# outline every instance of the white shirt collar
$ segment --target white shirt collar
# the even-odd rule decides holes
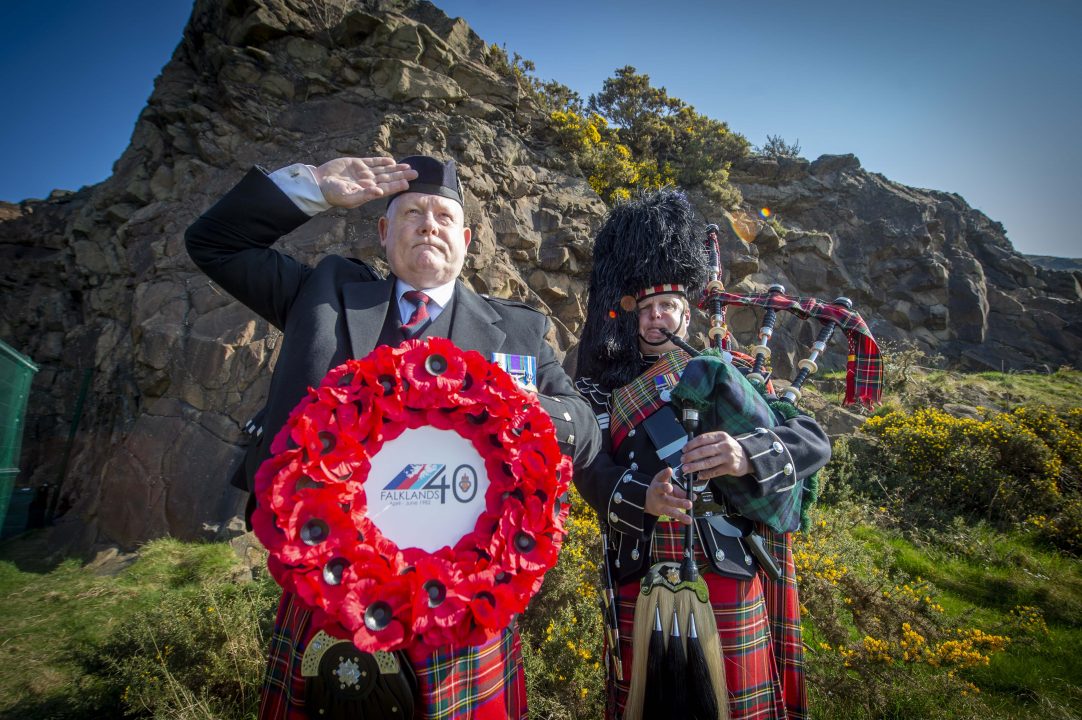
[[[434,320],[439,314],[451,301],[455,286],[455,279],[447,283],[431,288],[427,288],[422,291],[430,297],[431,301],[427,307],[430,318]],[[404,292],[418,289],[401,279],[396,278],[395,289],[396,298],[401,317],[407,320],[412,315],[414,308],[413,304],[403,299]]]

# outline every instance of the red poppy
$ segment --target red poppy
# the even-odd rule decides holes
[[[358,370],[363,361],[351,359],[329,371],[321,382],[319,387],[332,387],[352,389],[358,389],[361,385],[361,378],[358,377]]]
[[[454,395],[462,385],[467,365],[461,352],[450,340],[443,338],[431,338],[426,341],[408,341],[402,356],[402,376],[406,386],[406,405],[413,408],[451,407]]]
[[[359,580],[365,577],[388,580],[395,575],[386,559],[367,547],[355,545],[340,548],[340,552],[332,557],[321,567],[316,567],[294,579],[295,591],[307,604],[333,614],[340,607],[349,591]]]
[[[513,568],[531,573],[543,573],[555,564],[557,550],[553,544],[551,534],[551,506],[547,508],[536,495],[529,495],[521,502],[511,498],[504,504],[504,512],[500,520],[500,535],[508,539],[504,547],[505,556]]]
[[[456,408],[467,409],[479,404],[484,404],[488,398],[495,366],[478,352],[471,351],[463,354],[465,366],[461,384],[455,393],[455,401],[454,405]],[[494,372],[502,372],[497,366]]]
[[[373,433],[378,433],[383,424],[400,422],[406,417],[406,409],[403,401],[404,390],[398,363],[398,354],[389,347],[381,346],[359,363],[355,371],[362,389],[356,401],[357,406],[370,414],[369,420]]]
[[[285,422],[272,440],[270,450],[272,455],[276,455],[284,452],[293,447],[297,447],[296,443],[292,443],[290,438],[293,427],[299,418],[304,412],[309,404],[313,402],[313,398],[310,394],[306,394],[298,403],[290,413]]]
[[[466,602],[470,619],[474,625],[491,630],[497,630],[506,627],[517,610],[515,608],[518,598],[511,597],[512,589],[509,582],[497,583],[496,577],[499,573],[494,569],[466,577],[453,591]]]
[[[412,602],[413,619],[413,629],[416,633],[421,634],[458,627],[466,616],[468,609],[461,597],[454,594],[452,589],[462,581],[462,573],[452,560],[448,549],[432,554],[413,548],[402,553],[402,562],[412,569],[416,591]]]
[[[317,493],[307,493],[298,499],[284,526],[286,539],[280,547],[279,554],[283,561],[289,564],[306,564],[320,567],[343,547],[352,544],[355,533],[352,522],[335,497]]]
[[[270,552],[268,567],[281,586],[314,609],[315,626],[348,633],[363,651],[478,643],[495,636],[539,589],[545,572],[555,563],[567,510],[554,505],[570,481],[570,459],[560,454],[551,421],[533,395],[520,388],[508,374],[475,352],[462,352],[447,340],[429,339],[391,348],[381,346],[363,360],[352,360],[330,371],[318,387],[302,399],[272,443],[272,454],[256,475],[258,506],[252,521],[257,535]],[[436,552],[399,548],[370,521],[364,487],[371,460],[391,438],[425,425],[456,432],[470,441],[483,459],[489,480],[484,509],[471,532]]]
[[[312,459],[319,458],[335,446],[337,442],[338,428],[332,408],[317,402],[311,402],[297,419],[290,434],[289,439],[304,450],[307,458]]]
[[[410,603],[415,591],[415,585],[410,575],[400,575],[382,579],[368,577],[355,581],[341,604],[340,617],[345,627],[353,630],[353,642],[360,650],[368,652],[397,649],[408,646],[413,638],[410,626]]]
[[[268,557],[268,570],[271,576],[282,588],[284,592],[291,593],[295,592],[294,584],[295,572],[296,568],[285,563],[281,560],[279,554],[272,551]]]
[[[277,514],[294,491],[286,492],[285,488],[295,484],[300,477],[304,476],[302,452],[297,448],[270,457],[258,468],[254,478],[254,491],[258,497],[265,497],[270,501],[260,503],[256,510],[274,510]],[[283,513],[288,515],[288,509]]]
[[[375,417],[373,413],[367,411],[366,405],[371,403],[371,392],[366,389],[347,400],[337,405],[334,409],[337,422],[342,434],[351,439],[364,450],[364,444],[372,430],[375,422]]]

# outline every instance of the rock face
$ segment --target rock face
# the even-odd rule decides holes
[[[1012,249],[1002,226],[967,205],[958,195],[907,187],[862,169],[856,156],[823,156],[815,161],[749,157],[731,175],[750,209],[769,208],[787,230],[780,235],[769,225],[757,224],[758,235],[750,245],[732,234],[728,240],[731,255],[751,254],[759,263],[731,265],[729,284],[744,290],[765,290],[771,281],[782,282],[790,292],[828,299],[841,294],[850,297],[881,343],[911,342],[930,354],[939,354],[959,368],[983,370],[1054,368],[1064,364],[1082,368],[1082,272],[1038,267]]]
[[[0,205],[0,337],[39,363],[23,445],[21,484],[61,483],[58,518],[74,550],[109,541],[129,548],[164,533],[187,539],[212,536],[238,513],[245,499],[225,482],[240,453],[241,426],[262,404],[281,335],[198,273],[182,248],[184,228],[256,163],[268,168],[347,155],[428,153],[456,157],[465,188],[467,217],[475,232],[464,278],[475,290],[526,301],[552,316],[558,346],[571,348],[583,319],[593,233],[606,208],[568,161],[545,141],[543,116],[515,83],[488,68],[485,44],[464,24],[423,1],[198,0],[183,38],[162,75],[110,180],[75,193],[56,192],[48,200]],[[921,346],[971,366],[1016,367],[1080,362],[1079,274],[1037,269],[1014,251],[997,225],[952,195],[902,187],[862,170],[851,155],[784,164],[752,159],[733,173],[751,207],[771,206],[794,231],[780,234],[759,225],[755,244],[727,237],[729,286],[750,291],[781,280],[793,294],[850,295],[881,338],[913,337]],[[331,252],[360,257],[384,268],[375,231],[376,208],[324,213],[281,242],[282,249],[309,262]],[[757,320],[746,312],[732,314],[738,336],[750,340]],[[816,329],[789,323],[778,335],[808,343]],[[786,377],[795,353],[777,352],[775,368]],[[826,358],[828,366],[844,362],[840,341]],[[718,220],[702,205],[704,221]]]

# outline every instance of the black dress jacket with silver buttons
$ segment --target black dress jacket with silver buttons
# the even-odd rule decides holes
[[[612,576],[618,584],[642,578],[648,567],[650,543],[657,517],[644,511],[647,490],[655,474],[667,467],[657,454],[653,444],[641,424],[631,429],[617,450],[613,450],[609,429],[610,391],[585,378],[576,380],[576,388],[592,405],[602,432],[602,448],[592,462],[575,472],[575,485],[588,504],[598,512],[601,521],[608,524],[609,546],[606,550]],[[829,460],[831,452],[829,439],[813,419],[803,414],[787,420],[776,413],[776,425],[772,428],[760,428],[734,437],[744,450],[752,467],[752,475],[769,493],[771,487],[788,488],[795,482],[801,483]],[[719,482],[711,479],[711,489],[716,496],[725,497],[725,487]]]

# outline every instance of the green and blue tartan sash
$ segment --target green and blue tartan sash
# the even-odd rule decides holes
[[[690,407],[700,411],[700,432],[721,430],[735,436],[750,432],[760,427],[773,428],[778,421],[766,398],[730,363],[724,362],[715,350],[709,350],[687,363],[679,383],[670,395],[680,407]],[[727,476],[712,479],[711,483],[727,500],[731,510],[751,519],[761,522],[777,532],[790,532],[800,526],[802,483],[796,482],[789,488],[778,492],[768,484],[761,484],[752,476],[737,477]]]
[[[613,448],[617,449],[630,431],[666,403],[660,396],[656,379],[666,376],[679,377],[691,358],[689,354],[681,350],[674,350],[661,355],[657,361],[641,375],[630,383],[613,391],[611,398],[610,421],[610,432]]]

